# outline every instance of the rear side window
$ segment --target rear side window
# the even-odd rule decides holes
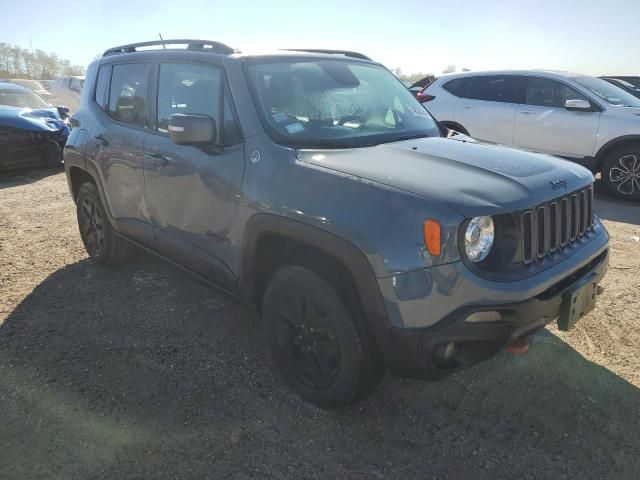
[[[480,100],[510,103],[519,103],[518,99],[521,82],[520,76],[508,76],[490,75],[488,76],[482,76],[474,77],[470,91],[470,98]]]
[[[170,118],[172,114],[198,114],[210,116],[216,122],[218,143],[228,145],[239,142],[240,134],[229,96],[226,91],[224,79],[221,69],[215,66],[209,65],[178,63],[164,63],[160,65],[157,104],[157,129],[162,132],[167,132]]]
[[[447,82],[443,86],[443,88],[454,95],[458,97],[465,98],[469,98],[470,86],[473,78],[459,78],[451,80]]]
[[[151,65],[147,63],[139,63],[137,64],[128,64],[114,65],[112,70],[108,107],[108,112],[114,119],[124,123],[132,125],[145,126],[146,99]]]
[[[109,83],[111,75],[111,65],[102,65],[99,70],[96,82],[95,97],[94,96],[95,101],[103,110],[107,111],[108,99],[108,93]]]
[[[589,100],[572,88],[560,82],[550,79],[538,77],[530,77],[527,79],[526,98],[526,105],[549,107],[556,108],[564,108],[566,100],[574,99]]]

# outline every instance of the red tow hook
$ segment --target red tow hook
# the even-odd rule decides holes
[[[530,344],[528,338],[522,338],[515,341],[508,346],[506,350],[510,353],[514,355],[520,356],[525,354],[528,352]]]

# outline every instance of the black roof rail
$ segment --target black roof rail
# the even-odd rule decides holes
[[[344,50],[322,49],[285,49],[291,51],[304,52],[317,53],[332,54],[343,55],[349,57],[365,60],[372,61],[371,58],[361,53],[352,51]]]
[[[169,39],[165,40],[157,40],[124,45],[111,48],[104,52],[103,56],[126,53],[131,53],[136,52],[138,47],[161,46],[165,49],[167,45],[187,45],[187,50],[204,51],[213,53],[228,54],[234,53],[236,50],[229,46],[219,42],[205,40],[185,39]]]

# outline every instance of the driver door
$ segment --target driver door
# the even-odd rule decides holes
[[[158,249],[167,256],[175,258],[193,270],[226,286],[237,270],[237,252],[236,223],[238,216],[239,193],[244,172],[244,146],[222,68],[211,64],[159,63],[155,127],[144,139],[143,158],[147,201],[151,220],[159,235]],[[176,145],[168,135],[169,118],[174,114],[202,114],[210,116],[215,121],[219,148],[208,146]]]

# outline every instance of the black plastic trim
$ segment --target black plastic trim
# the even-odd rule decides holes
[[[607,155],[616,148],[617,144],[630,141],[635,141],[640,142],[640,135],[624,135],[611,140],[601,147],[595,155],[591,170],[596,172],[600,171],[601,166]]]
[[[387,365],[393,375],[402,377],[435,380],[440,378],[451,372],[474,365],[490,358],[516,339],[526,336],[548,324],[559,316],[563,295],[586,279],[598,283],[606,272],[608,263],[608,250],[601,251],[586,265],[559,281],[544,292],[530,299],[513,303],[490,305],[474,305],[463,307],[455,311],[436,324],[427,328],[406,329],[394,327],[391,333],[392,357],[387,359]],[[455,342],[461,349],[479,347],[473,355],[461,355],[459,361],[446,365],[439,364],[434,359],[437,348],[450,342]],[[492,322],[468,323],[465,320],[470,313],[497,310],[502,316],[501,320]]]
[[[343,55],[348,57],[355,58],[363,60],[373,61],[370,57],[358,52],[346,50],[322,49],[282,49],[288,51],[302,52],[315,53],[326,54]]]
[[[359,248],[343,238],[311,225],[302,222],[277,215],[265,213],[258,213],[251,217],[246,224],[240,258],[241,263],[238,285],[238,293],[249,302],[257,303],[255,277],[257,247],[262,235],[267,234],[279,235],[311,246],[337,259],[351,273],[366,316],[385,359],[392,355],[390,337],[391,326],[375,274],[369,261]]]
[[[220,42],[206,40],[188,39],[169,39],[165,40],[160,40],[141,42],[123,45],[110,48],[103,53],[103,57],[116,54],[129,53],[137,52],[139,47],[160,46],[165,50],[167,45],[187,45],[186,50],[191,50],[202,51],[221,54],[230,54],[235,53],[235,49],[227,45]],[[212,47],[209,49],[204,49],[205,46]]]

